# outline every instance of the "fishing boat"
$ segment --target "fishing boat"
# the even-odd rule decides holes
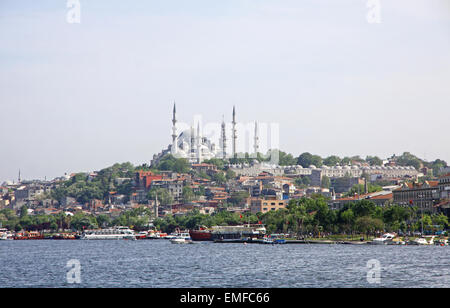
[[[117,227],[115,228],[104,229],[94,230],[87,230],[82,234],[81,239],[86,240],[122,240],[120,239],[129,240],[136,240],[136,237],[133,230],[132,230],[127,227]]]

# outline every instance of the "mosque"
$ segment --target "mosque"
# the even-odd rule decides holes
[[[214,158],[226,159],[236,157],[237,153],[236,148],[237,137],[236,120],[236,111],[234,105],[233,108],[232,114],[231,145],[231,152],[228,151],[227,146],[227,139],[226,124],[224,120],[222,120],[220,136],[218,144],[215,143],[205,136],[202,136],[200,129],[200,123],[198,123],[196,130],[192,124],[190,128],[179,133],[177,133],[177,121],[176,106],[174,102],[172,121],[172,143],[168,147],[158,154],[155,154],[151,163],[152,166],[156,165],[165,155],[170,154],[177,158],[185,158],[191,163],[201,163],[202,161]],[[255,153],[258,151],[258,131],[257,124],[255,121],[254,145],[253,145]]]

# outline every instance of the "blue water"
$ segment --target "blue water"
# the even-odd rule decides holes
[[[450,247],[428,246],[316,245],[295,245],[217,244],[210,242],[205,242],[186,245],[176,245],[164,240],[118,241],[65,241],[40,240],[36,241],[0,241],[0,287],[174,287],[178,288],[191,287],[333,287],[450,287]],[[67,262],[72,259],[79,260],[81,267],[80,273],[81,283],[71,284],[67,282]],[[367,280],[367,262],[371,259],[377,259],[380,263],[380,284],[370,284]]]

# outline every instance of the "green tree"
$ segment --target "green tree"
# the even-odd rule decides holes
[[[323,164],[330,167],[338,165],[341,163],[341,158],[337,156],[333,155],[324,159]]]
[[[331,182],[330,178],[326,176],[323,176],[321,182],[321,187],[324,188],[330,188]]]
[[[383,160],[376,156],[367,156],[366,158],[366,162],[367,162],[372,166],[381,166],[383,164]]]
[[[189,186],[184,186],[183,188],[182,195],[183,201],[184,203],[188,203],[193,200],[194,194],[192,188]]]

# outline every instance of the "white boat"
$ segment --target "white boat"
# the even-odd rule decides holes
[[[13,240],[14,238],[14,237],[11,231],[6,230],[8,229],[1,228],[0,231],[0,240]]]
[[[429,245],[433,243],[433,238],[432,238],[430,243],[428,242],[426,238],[422,237],[421,238],[417,238],[409,242],[410,245]]]
[[[189,234],[190,233],[181,233],[180,235],[176,237],[171,239],[171,243],[176,244],[188,244],[193,243],[193,242]]]
[[[436,244],[434,245],[444,246],[448,246],[448,239],[440,239],[434,242]]]
[[[14,238],[12,234],[13,233],[4,233],[0,236],[0,240],[14,240]]]
[[[123,239],[130,240],[136,240],[136,237],[133,230],[132,230],[127,227],[117,227],[115,228],[104,229],[94,230],[88,230],[83,233],[80,239],[87,240],[119,240]]]
[[[383,237],[373,239],[371,243],[371,244],[378,245],[386,245],[392,242],[395,237],[395,234],[387,233],[382,236]]]

